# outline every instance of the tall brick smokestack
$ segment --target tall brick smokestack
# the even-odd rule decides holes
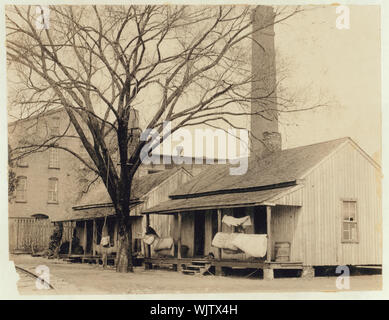
[[[253,28],[252,55],[252,89],[251,116],[251,157],[263,157],[270,153],[281,149],[281,136],[278,129],[277,99],[276,92],[276,65],[274,35],[274,26],[275,14],[272,6],[257,6],[252,15]]]

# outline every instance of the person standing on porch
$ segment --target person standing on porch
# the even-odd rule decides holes
[[[102,258],[103,268],[105,269],[107,265],[107,254],[108,248],[110,244],[110,238],[108,232],[107,224],[105,222],[102,229],[102,235],[100,243],[101,248]]]

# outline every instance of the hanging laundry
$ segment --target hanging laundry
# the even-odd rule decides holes
[[[152,245],[154,243],[156,239],[159,239],[155,236],[157,235],[151,234],[146,234],[143,239],[144,242],[148,245]]]
[[[248,255],[259,258],[264,257],[266,253],[267,249],[267,234],[245,234],[239,233],[232,239],[232,245],[238,248]]]
[[[222,222],[228,226],[235,226],[233,227],[241,226],[244,228],[248,227],[252,225],[251,221],[250,216],[240,217],[242,218],[236,218],[232,216],[224,215],[222,221]]]
[[[109,247],[110,241],[110,237],[108,233],[108,228],[106,222],[105,222],[102,229],[102,235],[100,243],[101,246],[105,247]]]
[[[238,248],[232,244],[233,239],[239,234],[237,233],[226,233],[218,232],[213,239],[211,245],[214,247],[225,249],[228,249],[234,251],[238,251]]]
[[[173,244],[173,238],[169,237],[167,238],[159,238],[154,247],[154,251],[169,250],[172,248]]]

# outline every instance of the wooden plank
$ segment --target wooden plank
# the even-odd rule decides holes
[[[146,256],[150,258],[151,256],[151,246],[148,244],[146,247],[147,251],[146,249]],[[146,214],[146,231],[150,225],[150,215],[148,214]]]
[[[20,229],[19,224],[20,224],[20,220],[18,220],[20,219],[16,220],[16,230],[17,228],[16,233],[16,249],[19,249],[19,233]]]
[[[97,242],[96,244],[97,239],[96,228],[96,221],[97,220],[93,219],[93,234],[92,251],[92,255],[96,256],[96,250]]]
[[[118,250],[119,244],[119,232],[118,234],[119,226],[119,220],[117,219],[115,219],[114,236],[114,246],[116,251]]]
[[[84,252],[84,256],[86,255],[87,243],[87,222],[85,219],[84,224],[84,234],[83,238],[84,238],[83,246]]]
[[[72,227],[73,223],[71,220],[68,224],[68,228],[70,229],[70,235],[69,244],[69,248],[68,255],[71,256],[72,243],[73,233],[73,229]]]
[[[267,222],[267,244],[267,255],[266,260],[267,262],[271,262],[272,258],[272,241],[271,222],[271,206],[266,206]]]
[[[178,248],[177,255],[178,259],[181,259],[181,238],[182,220],[182,214],[180,211],[178,214],[178,235],[177,244]]]
[[[216,260],[212,259],[208,260],[203,258],[202,263],[207,263],[217,268],[221,275],[221,267],[242,268],[252,268],[289,269],[302,269],[302,262],[280,263],[270,263],[262,261],[250,261],[228,260]],[[183,258],[179,259],[175,258],[163,258],[158,257],[154,258],[145,258],[145,263],[164,264],[192,264],[197,261],[192,258]]]
[[[218,228],[218,232],[222,232],[222,211],[221,209],[217,209]],[[220,248],[218,248],[218,259],[221,260],[222,258],[222,249]]]

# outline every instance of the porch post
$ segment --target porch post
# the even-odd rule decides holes
[[[177,244],[178,248],[177,255],[178,259],[181,259],[181,238],[182,220],[182,214],[180,211],[178,214],[178,235]]]
[[[222,211],[221,209],[217,209],[218,228],[218,232],[222,232]],[[220,248],[218,248],[218,259],[221,260],[222,256],[222,249]]]
[[[151,246],[148,244],[147,243],[146,250],[146,256],[149,258],[151,258]],[[146,214],[146,231],[150,225],[150,218],[149,214]]]
[[[267,262],[271,262],[272,258],[272,243],[271,224],[271,206],[266,206],[267,222],[267,256],[266,260]]]
[[[118,253],[119,244],[118,235],[119,223],[118,219],[115,219],[114,236],[114,246],[115,252],[114,267],[118,266],[117,265],[118,258],[119,252]]]
[[[92,251],[92,255],[95,256],[96,254],[96,239],[97,241],[96,236],[96,221],[97,220],[93,219],[93,234]]]
[[[68,222],[68,230],[70,230],[69,248],[68,255],[69,256],[71,255],[72,247],[73,230],[73,221],[69,221],[71,222]]]
[[[84,252],[84,256],[86,256],[87,242],[87,222],[88,221],[84,220],[84,238],[83,236],[84,240],[83,245]]]

